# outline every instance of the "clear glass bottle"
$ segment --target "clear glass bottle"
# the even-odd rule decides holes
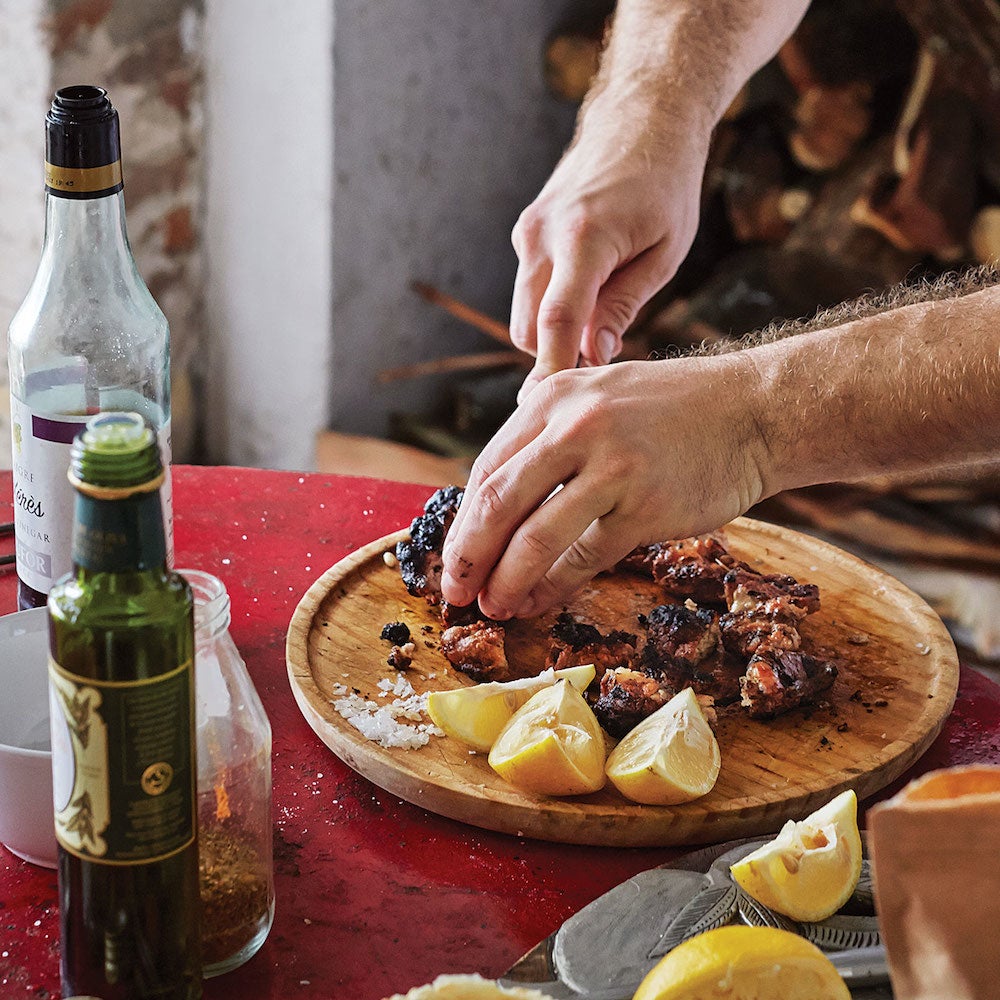
[[[266,940],[273,919],[274,903],[271,799],[271,727],[242,658],[230,634],[230,600],[222,581],[201,570],[184,569],[178,571],[190,583],[195,599],[198,797],[202,916],[202,948],[203,974],[208,977],[232,970],[250,959]]]
[[[45,187],[45,231],[40,263],[25,299],[10,324],[8,342],[19,608],[42,606],[54,580],[70,570],[74,494],[66,479],[71,441],[83,430],[87,416],[102,411],[134,411],[145,417],[157,433],[167,473],[162,498],[169,564],[173,553],[172,508],[169,474],[170,448],[169,331],[167,321],[139,275],[126,234],[118,115],[103,89],[91,85],[58,89],[46,118]]]

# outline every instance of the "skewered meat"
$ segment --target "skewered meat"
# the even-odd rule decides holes
[[[644,646],[639,669],[648,674],[661,677],[675,693],[690,685],[697,694],[708,695],[721,704],[736,700],[740,694],[739,680],[743,672],[743,664],[725,656],[717,613],[691,605],[660,605],[652,610],[647,619],[647,642]]]
[[[476,681],[506,681],[512,678],[504,647],[505,630],[502,625],[489,621],[482,620],[463,625],[455,625],[445,630],[441,637],[441,648],[449,662],[457,669]]]
[[[724,595],[729,611],[735,614],[751,614],[791,623],[795,623],[805,616],[818,610],[820,604],[818,586],[811,584],[799,584],[793,577],[779,574],[762,574],[746,567],[737,567],[724,575]]]
[[[557,669],[591,663],[595,666],[595,684],[599,683],[605,672],[614,668],[631,666],[636,658],[637,635],[616,629],[605,636],[593,625],[577,621],[573,616],[563,612],[550,631],[552,642],[547,657],[545,666]]]
[[[724,579],[728,571],[739,564],[713,535],[701,535],[674,541],[659,543],[650,559],[651,576],[669,594],[678,600],[691,599],[700,604],[721,604],[724,599]]]
[[[608,669],[601,678],[600,693],[593,706],[594,713],[605,730],[613,736],[621,738],[642,720],[667,703],[676,691],[661,679],[626,667]]]
[[[753,718],[766,719],[785,713],[815,699],[817,695],[831,687],[837,674],[837,667],[831,662],[821,660],[801,652],[781,650],[757,652],[750,660],[745,675],[741,680],[741,703]]]
[[[759,650],[764,649],[797,651],[801,644],[801,637],[795,625],[763,616],[730,612],[720,616],[719,621],[722,643],[727,652],[741,658],[745,662]]]
[[[414,519],[411,525],[409,538],[397,542],[396,555],[404,584],[411,595],[424,597],[430,605],[438,605],[441,600],[442,549],[445,537],[453,521],[464,492],[460,486],[448,486],[437,490],[425,503],[423,514]]]

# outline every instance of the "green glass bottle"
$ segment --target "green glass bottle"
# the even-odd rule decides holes
[[[115,412],[94,416],[72,445],[69,476],[76,490],[72,570],[52,587],[48,600],[50,627],[50,707],[60,906],[62,994],[87,994],[110,1000],[193,1000],[201,996],[195,742],[193,594],[185,580],[168,568],[159,490],[165,474],[153,428],[137,413]]]

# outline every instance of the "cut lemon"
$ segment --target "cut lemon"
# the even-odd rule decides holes
[[[788,821],[774,839],[730,867],[732,878],[751,896],[771,909],[797,920],[814,922],[828,918],[846,903],[857,885],[862,869],[862,846],[857,820],[857,799],[853,790],[847,790],[800,822]]]
[[[604,767],[606,748],[603,732],[593,712],[580,693],[565,679],[538,691],[512,716],[495,741],[488,758],[489,764],[503,778],[518,787],[536,794],[554,796],[584,794],[599,790],[605,783]]]
[[[670,951],[647,975],[634,995],[633,1000],[744,1000],[850,1000],[849,990],[830,960],[812,943],[792,932],[773,928],[730,925],[708,931],[689,939]]]
[[[714,787],[720,770],[721,756],[716,738],[692,689],[685,688],[667,703],[632,729],[611,753],[606,764],[607,776],[624,796],[640,803],[660,805],[679,804],[704,795]]]
[[[489,751],[503,728],[515,712],[540,690],[553,685],[560,679],[566,679],[579,691],[585,690],[595,677],[595,667],[591,664],[556,670],[550,668],[534,677],[505,682],[492,682],[440,692],[433,692],[428,695],[427,710],[433,722],[449,736],[457,739],[478,750]]]

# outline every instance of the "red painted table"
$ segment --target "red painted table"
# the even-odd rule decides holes
[[[428,981],[444,971],[498,975],[573,912],[620,881],[677,855],[672,849],[613,850],[541,843],[488,832],[432,815],[374,787],[333,756],[301,718],[287,683],[284,650],[287,625],[300,596],[325,569],[359,546],[407,524],[421,508],[429,488],[375,480],[229,468],[175,468],[176,565],[205,569],[224,580],[233,602],[232,633],[266,707],[274,732],[274,821],[277,909],[273,931],[261,951],[241,969],[205,983],[205,1000],[296,998],[303,1000],[374,1000]],[[0,848],[0,1000],[58,997],[58,924],[55,873],[29,865]],[[949,764],[1000,761],[1000,686],[963,667],[957,705],[942,734],[910,775]],[[0,472],[0,521],[9,519],[10,474]],[[0,578],[0,607],[14,608],[14,574]]]

